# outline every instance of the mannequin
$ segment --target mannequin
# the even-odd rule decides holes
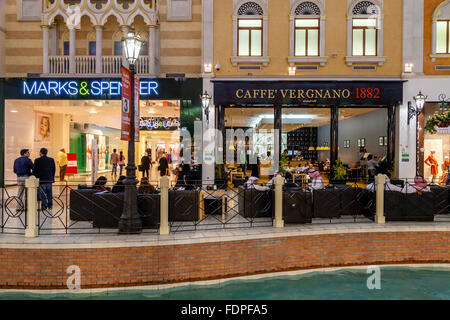
[[[434,184],[439,171],[438,167],[438,163],[434,155],[435,155],[435,150],[431,150],[429,155],[424,162],[427,165],[431,167],[431,171],[432,179],[431,184]]]
[[[444,158],[443,171],[444,171],[441,179],[441,185],[450,185],[450,165],[449,156],[445,156]]]

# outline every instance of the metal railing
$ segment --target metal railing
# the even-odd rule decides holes
[[[282,192],[278,196],[273,185],[262,184],[245,186],[238,179],[232,184],[228,182],[205,185],[200,181],[190,181],[186,183],[172,183],[167,191],[168,225],[170,232],[259,227],[273,227],[277,212],[277,200],[282,202],[281,216],[285,223],[325,223],[370,222],[376,219],[379,208],[387,222],[396,221],[439,221],[450,222],[450,186],[430,186],[425,189],[419,189],[408,178],[384,184],[377,184],[381,187],[376,189],[375,184],[366,186],[355,181],[340,185],[328,186],[323,189],[313,190],[304,183],[289,183],[282,185]],[[9,183],[7,187],[2,188],[0,229],[1,233],[24,234],[27,227],[29,208],[36,207],[36,224],[38,235],[69,234],[117,233],[119,220],[123,210],[124,190],[112,183],[94,189],[92,185],[86,185],[85,182],[63,181],[47,184],[42,182],[36,185],[37,193],[33,205],[33,197],[29,197],[29,186],[20,192],[18,187]],[[144,233],[158,233],[162,219],[162,201],[160,181],[150,181],[155,188],[155,194],[138,194],[138,213],[142,219]],[[376,207],[378,194],[378,190],[383,195],[381,208]]]

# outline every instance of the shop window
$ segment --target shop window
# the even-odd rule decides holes
[[[262,56],[262,19],[239,19],[238,26],[238,56]]]

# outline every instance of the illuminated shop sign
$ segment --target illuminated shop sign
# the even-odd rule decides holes
[[[64,97],[80,97],[117,96],[121,96],[122,84],[120,80],[86,80],[82,81],[76,80],[22,80],[22,94],[26,96],[50,96],[55,97],[59,96]],[[159,96],[159,83],[156,81],[141,80],[139,84],[140,95],[151,96]]]
[[[177,117],[141,117],[140,120],[140,130],[144,131],[165,130],[177,130],[180,126],[180,119]]]
[[[367,82],[345,81],[318,82],[296,81],[276,81],[272,82],[264,81],[255,82],[223,81],[216,81],[214,85],[214,101],[215,105],[233,105],[237,106],[248,105],[282,105],[286,106],[293,105],[335,105],[339,106],[346,105],[350,106],[355,105],[382,106],[395,105],[402,101],[403,82],[399,81],[375,81]]]

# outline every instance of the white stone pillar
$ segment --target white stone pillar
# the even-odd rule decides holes
[[[169,193],[168,195],[169,183],[169,178],[166,176],[162,176],[160,182],[160,225],[159,234],[163,235],[168,234],[169,234],[168,211]]]
[[[376,189],[376,210],[375,223],[380,224],[384,224],[385,222],[384,209],[384,186],[386,182],[386,178],[383,174],[379,174],[375,177]]]
[[[76,53],[76,29],[74,28],[69,28],[69,73],[71,74],[75,74],[76,70],[76,63],[75,59]]]
[[[103,73],[102,62],[102,34],[103,26],[97,25],[96,27],[95,25],[96,35],[96,73],[99,74]]]
[[[39,184],[39,179],[33,176],[31,176],[25,180],[26,193],[27,197],[27,226],[25,232],[25,237],[37,237],[38,235],[37,216],[38,212],[37,191]]]
[[[156,26],[151,25],[153,26],[149,26],[148,44],[149,64],[149,72],[151,76],[156,76],[156,59],[155,61],[157,45],[156,40]]]
[[[126,58],[125,53],[125,49],[126,48],[122,47],[122,65],[128,68],[129,68],[129,64]],[[122,33],[123,37],[126,37],[128,33],[129,29],[128,26],[121,26]]]
[[[49,72],[49,27],[45,25],[43,26],[41,26],[43,33],[43,72],[44,74],[48,74]]]
[[[278,175],[274,180],[275,184],[275,204],[274,202],[275,210],[275,217],[274,222],[273,224],[275,228],[282,228],[284,227],[284,223],[282,215],[283,209],[283,190],[282,190],[284,183],[284,179],[282,176]]]

